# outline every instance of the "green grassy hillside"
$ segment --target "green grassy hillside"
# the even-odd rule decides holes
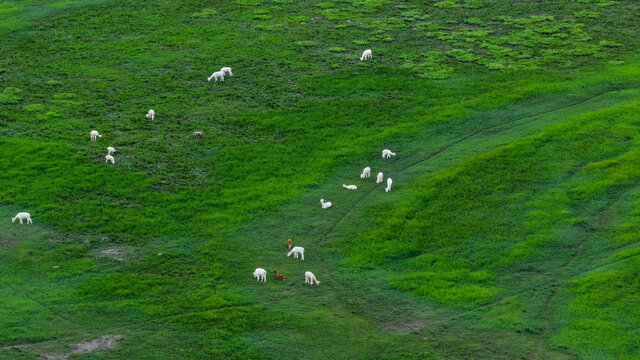
[[[640,6],[633,0],[567,0],[554,2],[481,0],[411,1],[369,0],[300,1],[286,0],[185,1],[0,1],[0,359],[66,358],[80,359],[640,359],[640,244],[640,166],[640,43]],[[77,345],[107,335],[122,336],[114,345],[82,353]],[[286,257],[288,237],[306,249],[304,262]],[[232,66],[234,75],[216,84],[205,79],[222,66]],[[374,180],[378,170],[393,178],[393,190],[387,194]],[[35,223],[21,226],[9,220],[19,211],[29,211]],[[258,284],[251,274],[259,266],[269,271],[267,284]],[[304,284],[304,271],[312,271],[322,283],[315,288]],[[107,145],[117,148],[114,166],[103,163]],[[365,165],[373,168],[371,180],[358,176]],[[373,60],[358,61],[366,48],[373,49]],[[380,158],[383,147],[397,152],[393,159]],[[88,140],[93,129],[104,135],[94,143]],[[330,209],[320,209],[320,197],[334,203]],[[144,117],[150,107],[157,111],[154,122]],[[275,268],[287,278],[282,283],[271,273]],[[341,184],[356,184],[357,191],[344,190]],[[192,131],[203,131],[203,138],[191,138]]]

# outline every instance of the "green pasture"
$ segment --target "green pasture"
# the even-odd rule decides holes
[[[412,1],[370,0],[298,1],[288,0],[184,1],[0,1],[0,359],[390,359],[640,359],[640,115],[640,59],[638,49],[640,6],[631,0],[568,0],[552,2],[480,0]],[[123,337],[112,347],[76,354],[77,344],[107,335]],[[231,66],[235,75],[218,84],[205,79],[222,66]],[[287,256],[287,238],[306,249],[304,262]],[[30,211],[34,224],[22,226],[9,220],[19,211]],[[394,180],[391,193],[374,181],[378,170]],[[269,271],[267,284],[257,283],[251,273],[259,266]],[[103,163],[107,145],[117,148],[114,166]],[[312,271],[322,283],[318,287],[304,284],[304,271]],[[358,62],[363,49],[373,49],[372,61]],[[358,178],[365,165],[372,168],[371,179]],[[385,147],[398,154],[389,160],[380,158]],[[88,140],[93,129],[104,135],[94,143]],[[330,209],[320,209],[320,198],[334,203]],[[156,111],[155,122],[144,117],[150,107]],[[356,184],[357,191],[344,190],[341,184]],[[203,138],[192,138],[192,131],[203,131]],[[273,269],[287,277],[277,281]]]

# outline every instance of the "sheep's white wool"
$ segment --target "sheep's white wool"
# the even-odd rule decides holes
[[[292,254],[294,254],[294,259],[297,259],[299,255],[301,258],[301,260],[304,260],[304,253],[305,249],[303,247],[299,247],[295,246],[297,247],[293,247],[291,251],[286,255],[289,256]]]
[[[389,178],[387,180],[387,187],[385,188],[385,192],[387,192],[391,191],[392,184],[392,180],[393,179]]]
[[[381,172],[379,172],[377,176],[376,182],[377,184],[383,182],[383,173]]]
[[[111,164],[114,164],[115,162],[115,160],[113,156],[111,155],[106,155],[105,158],[105,163],[107,163],[111,162]]]
[[[343,184],[343,187],[350,190],[357,190],[357,186],[355,185],[349,185]]]
[[[203,135],[204,134],[200,131],[196,131],[194,132],[193,133],[193,137],[202,137]]]
[[[371,171],[370,167],[365,167],[363,170],[362,175],[361,173],[360,178],[369,178],[370,176]]]
[[[108,154],[106,155],[112,155],[117,151],[112,147],[108,147],[107,150]]]
[[[392,152],[388,149],[384,149],[383,151],[382,149],[382,158],[390,158],[391,156],[395,156],[396,154]]]
[[[220,70],[223,74],[227,73],[230,75],[228,76],[233,76],[232,71],[233,70],[229,67],[222,67]]]
[[[206,80],[211,81],[211,79],[215,79],[215,82],[222,81],[224,81],[224,72],[220,71],[216,71]]]
[[[97,138],[101,138],[103,136],[99,134],[98,131],[94,130],[93,129],[90,133],[91,142],[92,141],[96,141]]]
[[[258,281],[266,282],[266,277],[267,273],[265,270],[265,269],[260,268],[256,268],[253,274],[257,281]]]
[[[313,285],[315,281],[316,286],[320,284],[320,281],[317,280],[314,274],[308,271],[306,272],[305,273],[305,283],[307,283]]]
[[[147,116],[145,117],[152,119],[150,120],[154,120],[155,116],[155,111],[152,109],[151,108],[145,116]]]
[[[28,225],[32,223],[32,221],[29,213],[25,212],[21,212],[16,215],[16,216],[12,218],[12,223],[14,223],[17,218],[20,222],[20,224],[23,224],[23,220],[26,220]]]
[[[367,60],[372,58],[372,53],[371,49],[368,49],[364,51],[360,59],[362,61]]]
[[[323,209],[324,209],[328,208],[332,206],[332,203],[330,202],[324,202],[324,199],[320,199],[321,205]]]

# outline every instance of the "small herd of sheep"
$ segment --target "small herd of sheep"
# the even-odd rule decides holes
[[[304,248],[298,246],[291,248],[292,244],[291,238],[288,241],[290,251],[286,256],[294,255],[294,259],[300,258],[304,261]],[[266,276],[267,272],[261,268],[257,268],[253,274],[257,281],[262,282],[266,282]],[[307,271],[305,274],[305,283],[313,285],[314,284],[319,285],[321,281],[318,281],[313,273]],[[371,173],[371,167],[365,167],[360,177],[362,179],[369,178]],[[390,158],[390,156],[395,156],[396,154],[385,148],[382,152],[383,158]],[[332,202],[325,202],[324,199],[320,199],[321,208],[326,209],[332,206]],[[385,188],[385,192],[390,192],[392,184],[392,178],[387,178],[387,187]],[[342,184],[343,188],[351,190],[357,190],[357,185],[350,185]],[[383,173],[379,172],[376,180],[376,184],[383,182]],[[281,280],[286,279],[274,269],[275,276]]]
[[[215,82],[224,81],[225,73],[229,76],[234,76],[230,67],[223,67],[219,70],[208,76],[207,81],[215,80]],[[300,258],[304,261],[304,248],[298,246],[291,248],[291,241],[289,238],[289,252],[286,256],[294,255],[294,259]],[[32,224],[31,215],[26,212],[21,212],[11,219],[13,224],[18,219],[22,225],[24,220],[28,224]],[[105,163],[115,165],[115,159],[113,155],[116,151],[114,147],[108,146],[105,158]],[[305,274],[305,283],[312,285],[314,284],[319,285],[320,283],[312,272],[307,271]],[[259,281],[266,282],[266,271],[261,268],[257,268],[252,275]],[[360,61],[368,60],[372,58],[372,51],[368,49],[362,53]],[[93,129],[90,133],[90,140],[95,141],[103,136],[97,131]],[[388,158],[396,154],[385,148],[382,152],[382,158]],[[155,111],[151,108],[144,117],[155,120]],[[323,209],[330,208],[333,204],[322,199],[320,201]],[[360,177],[365,178],[370,177],[370,168],[366,167]],[[357,190],[357,186],[343,184],[343,187],[350,190]],[[383,173],[379,172],[376,183],[383,182]],[[390,191],[392,180],[388,177],[386,192]],[[193,132],[193,137],[202,137],[203,133],[199,131]],[[274,269],[274,272],[279,279],[284,280],[284,276],[278,273]]]

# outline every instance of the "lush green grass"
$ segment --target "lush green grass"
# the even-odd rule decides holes
[[[590,0],[511,4],[495,0],[428,1],[340,0],[321,2],[271,0],[135,2],[115,1],[0,2],[0,218],[8,219],[19,211],[31,211],[35,225],[0,224],[0,358],[17,359],[73,352],[74,344],[106,334],[123,334],[119,346],[103,353],[76,355],[72,358],[369,359],[485,359],[546,358],[631,359],[639,357],[638,268],[638,112],[639,108],[638,5],[631,1]],[[365,165],[395,179],[392,193],[356,177]],[[257,266],[285,274],[287,281],[257,284],[250,274]],[[223,83],[206,83],[205,78],[220,66],[231,66],[235,74]],[[286,238],[307,249],[305,263],[286,257]],[[323,283],[318,287],[304,286],[303,273],[312,270]],[[103,164],[106,146],[117,147],[115,167]],[[357,62],[366,47],[374,49],[373,61]],[[398,151],[396,159],[380,159],[382,147]],[[93,128],[105,135],[95,143],[87,141]],[[319,198],[334,202],[330,210],[320,210]],[[143,117],[149,107],[157,111],[155,122]],[[343,183],[359,185],[355,193],[340,188]],[[205,132],[202,139],[190,138],[196,129]]]

